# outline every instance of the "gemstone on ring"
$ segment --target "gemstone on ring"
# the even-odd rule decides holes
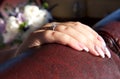
[[[56,23],[52,23],[52,27],[51,25],[53,31],[55,31],[56,25],[57,27]]]

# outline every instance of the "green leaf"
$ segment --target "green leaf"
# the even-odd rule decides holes
[[[27,22],[22,22],[24,23],[20,24],[19,29],[20,31],[24,31],[23,30],[27,24]]]
[[[44,2],[43,5],[43,6],[46,10],[49,6],[47,2]]]

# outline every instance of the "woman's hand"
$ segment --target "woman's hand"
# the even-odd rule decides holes
[[[106,54],[109,59],[111,56],[110,52],[109,52],[103,39],[100,35],[99,35],[92,29],[88,26],[79,22],[66,22],[62,23],[54,22],[54,23],[56,26],[54,30],[38,30],[33,32],[23,43],[20,47],[18,51],[18,52],[24,50],[28,48],[28,47],[32,47],[41,45],[45,43],[57,43],[70,46],[71,47],[79,51],[85,50],[86,52],[90,52],[92,54],[96,56],[102,56],[100,57],[104,58]],[[45,27],[51,27],[52,23],[49,23],[44,26]],[[25,47],[26,45],[26,48]]]

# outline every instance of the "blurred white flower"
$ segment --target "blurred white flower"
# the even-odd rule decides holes
[[[37,29],[41,27],[45,24],[49,22],[49,19],[52,19],[52,17],[49,12],[45,9],[39,9],[39,7],[35,5],[26,5],[24,9],[23,16],[24,14],[24,18],[28,24],[29,28],[30,29],[26,31],[26,34],[25,32],[22,38],[24,39],[32,32]]]
[[[5,31],[2,35],[3,35],[4,43],[8,43],[12,41],[16,38],[17,35],[22,34],[21,37],[22,40],[24,40],[29,34],[35,30],[36,30],[41,27],[45,24],[49,22],[50,19],[52,19],[52,17],[50,13],[45,9],[39,9],[39,7],[35,5],[26,5],[23,10],[23,14],[21,11],[20,13],[18,9],[17,14],[17,16],[11,16],[7,19]],[[24,24],[26,25],[22,26],[22,30],[23,30],[21,34],[20,31],[21,33],[20,29],[22,23],[23,24],[26,23]],[[25,28],[29,28],[28,29],[24,31]]]
[[[35,5],[27,5],[27,6],[25,6],[25,8],[24,8],[24,13],[23,14],[25,18],[26,21],[28,22],[28,25],[33,26],[33,27],[39,27],[48,22],[48,19],[49,19],[48,14],[49,14],[48,11],[46,9],[39,9],[39,7]],[[50,16],[50,15],[49,15]],[[51,18],[51,17],[50,18]]]
[[[6,28],[4,34],[3,32],[4,43],[7,43],[13,40],[19,32],[19,24],[23,23],[15,17],[14,16],[10,16],[12,17],[9,17],[6,24]]]

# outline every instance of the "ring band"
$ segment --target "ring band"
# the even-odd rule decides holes
[[[52,27],[51,25],[53,31],[55,31],[56,25],[56,23],[52,23]]]
[[[38,30],[51,30],[55,31],[56,25],[57,27],[56,23],[52,23],[50,27],[42,27]]]

